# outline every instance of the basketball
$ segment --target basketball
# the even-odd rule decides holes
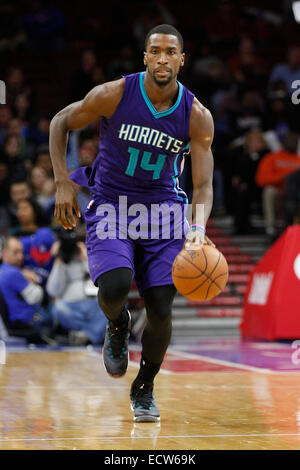
[[[215,297],[221,293],[225,287],[228,279],[228,264],[223,254],[216,248],[209,245],[203,245],[199,250],[188,250],[184,248],[177,256],[174,261],[172,269],[172,276],[174,284],[180,294],[187,298],[192,300],[203,301],[209,300]]]

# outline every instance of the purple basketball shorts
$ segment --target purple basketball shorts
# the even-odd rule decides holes
[[[123,200],[116,203],[95,196],[90,202],[86,210],[85,215],[87,237],[86,242],[91,279],[95,283],[98,277],[104,273],[114,269],[124,267],[132,270],[140,295],[149,287],[173,284],[171,271],[174,259],[182,249],[189,226],[185,216],[186,206],[180,201],[165,201],[159,204],[142,205],[137,203],[132,205],[125,204]]]

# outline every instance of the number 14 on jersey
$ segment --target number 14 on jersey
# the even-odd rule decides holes
[[[152,152],[144,151],[139,165],[143,170],[153,171],[153,175],[152,180],[159,179],[161,171],[165,163],[166,155],[162,154],[158,155],[156,163],[150,163],[150,158],[151,160]],[[133,147],[129,147],[128,149],[129,155],[130,153],[129,162],[125,174],[133,177],[138,163],[141,151]]]

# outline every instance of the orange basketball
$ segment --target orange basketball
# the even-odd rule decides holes
[[[172,269],[172,276],[174,284],[180,294],[189,299],[200,301],[210,300],[220,294],[225,287],[228,279],[228,264],[223,254],[216,248],[205,244],[198,250],[191,250],[183,249],[177,256],[174,261]]]

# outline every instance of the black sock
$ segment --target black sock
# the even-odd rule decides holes
[[[117,319],[112,321],[112,323],[116,326],[121,325],[123,323],[128,323],[129,317],[126,308],[123,308],[123,309],[120,314],[117,318]]]
[[[137,380],[142,381],[153,383],[155,377],[159,371],[161,366],[161,363],[153,363],[149,361],[142,355],[140,363],[140,369],[136,378],[134,382]]]

